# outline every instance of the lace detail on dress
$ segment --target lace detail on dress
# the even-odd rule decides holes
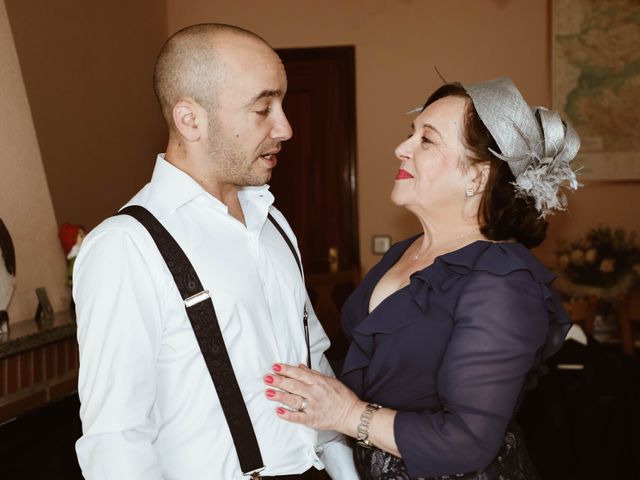
[[[356,445],[354,449],[354,456],[355,464],[361,480],[540,480],[529,458],[522,433],[518,427],[512,425],[506,432],[502,446],[496,458],[486,467],[474,472],[463,473],[429,477],[411,477],[407,471],[402,459],[376,448],[370,449]]]

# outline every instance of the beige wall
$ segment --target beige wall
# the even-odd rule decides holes
[[[58,224],[65,222],[81,224],[90,229],[101,220],[117,211],[149,178],[157,153],[163,150],[165,142],[164,124],[152,92],[152,70],[155,58],[166,36],[166,5],[162,0],[121,0],[99,1],[69,0],[5,0],[29,100]]]
[[[236,24],[258,32],[276,47],[356,45],[359,228],[363,268],[368,270],[378,258],[370,253],[371,234],[391,234],[394,242],[418,230],[412,217],[391,204],[388,197],[397,166],[392,149],[406,136],[410,119],[403,113],[421,102],[441,82],[433,70],[434,64],[449,80],[474,81],[509,74],[532,104],[549,104],[550,96],[548,0],[330,0],[320,1],[279,0],[271,3],[258,0],[213,1],[209,0],[154,0],[95,2],[76,0],[6,0],[58,223],[69,221],[91,227],[111,213],[148,179],[155,153],[164,147],[165,130],[151,92],[150,74],[156,52],[167,35],[189,24],[213,21]],[[551,261],[557,238],[574,238],[596,223],[610,223],[640,230],[640,218],[632,213],[640,193],[640,184],[590,185],[571,198],[571,212],[553,217],[549,238],[537,252],[544,260]]]
[[[66,266],[57,237],[57,227],[28,102],[5,7],[4,0],[0,0],[0,91],[0,104],[3,110],[0,116],[0,201],[0,216],[11,234],[16,252],[17,287],[8,310],[11,323],[33,317],[37,303],[34,290],[38,287],[46,286],[55,311],[68,307],[69,293],[65,284],[66,276]]]
[[[366,271],[378,259],[370,253],[372,234],[390,234],[394,242],[418,230],[417,224],[409,215],[392,205],[388,197],[397,167],[392,149],[407,135],[409,120],[403,113],[423,101],[441,82],[432,68],[436,66],[447,79],[471,82],[506,75],[512,77],[530,103],[548,105],[550,101],[549,23],[548,0],[326,0],[319,2],[293,0],[213,2],[209,0],[168,0],[168,23],[170,33],[189,24],[210,21],[237,24],[260,34],[276,47],[301,47],[339,45],[356,45],[359,231],[363,266]],[[603,221],[640,230],[640,219],[632,211],[640,196],[640,184],[589,186],[572,198],[571,213],[557,216],[552,221],[547,241],[536,251],[540,257],[551,262],[557,238],[574,238],[593,225]]]
[[[637,212],[640,204],[640,182],[632,182],[604,183],[600,182],[585,182],[585,186],[569,196],[569,210],[556,215],[551,221],[547,241],[535,252],[547,263],[554,263],[554,250],[558,241],[572,241],[581,236],[586,230],[599,224],[622,227],[640,233],[640,216]]]

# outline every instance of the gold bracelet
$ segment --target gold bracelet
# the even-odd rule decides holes
[[[369,430],[370,422],[372,418],[374,413],[383,407],[375,403],[369,403],[364,410],[360,416],[360,422],[357,427],[357,444],[366,448],[372,448],[373,446],[369,440]]]

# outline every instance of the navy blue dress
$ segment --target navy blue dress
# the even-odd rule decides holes
[[[344,362],[342,380],[362,399],[397,410],[394,431],[406,476],[362,471],[362,465],[358,465],[362,478],[420,478],[476,472],[470,478],[496,478],[520,467],[500,466],[495,476],[484,469],[517,445],[506,435],[523,389],[532,383],[545,358],[559,350],[571,323],[551,283],[555,277],[521,244],[478,241],[437,258],[432,265],[411,275],[410,284],[389,296],[369,314],[368,309],[371,293],[380,279],[417,237],[412,237],[393,246],[368,274],[342,308],[343,330],[351,343]],[[503,478],[533,478],[521,473]]]

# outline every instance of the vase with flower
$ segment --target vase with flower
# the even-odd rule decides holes
[[[612,228],[608,226],[598,226],[587,231],[582,238],[559,246],[556,252],[556,257],[559,274],[557,287],[569,299],[576,299],[595,295],[598,299],[599,325],[601,330],[609,330],[611,334],[615,335],[617,327],[615,316],[615,300],[638,286],[640,275],[640,246],[636,232],[627,232],[621,228]]]

